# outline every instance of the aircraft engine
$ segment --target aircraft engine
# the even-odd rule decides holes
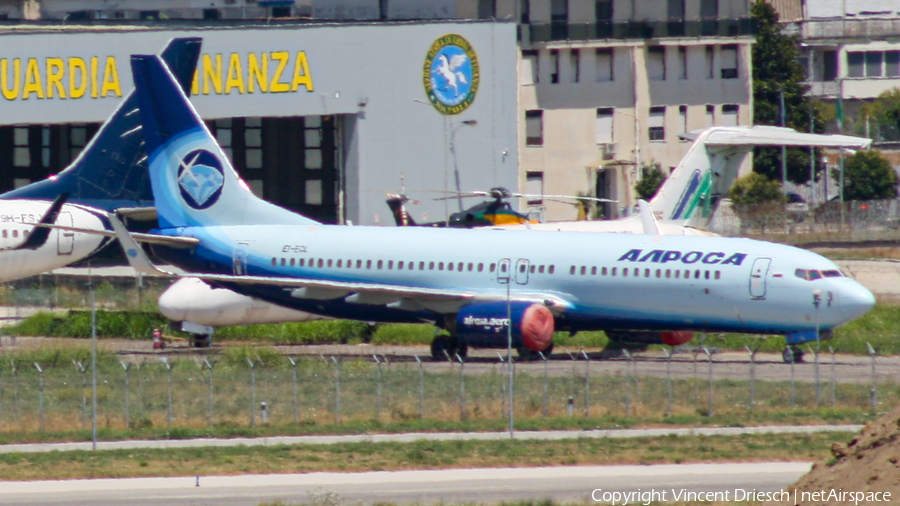
[[[456,318],[456,335],[469,346],[480,348],[505,348],[507,343],[507,329],[509,321],[506,302],[489,302],[469,305],[461,309]],[[535,352],[544,352],[552,347],[552,339],[555,326],[553,313],[545,306],[537,303],[513,302],[509,305],[512,324],[512,347],[517,349],[526,348]]]
[[[673,331],[669,332],[659,332],[662,343],[671,346],[677,346],[685,344],[693,339],[695,333],[687,331]]]
[[[233,325],[245,325],[266,323],[299,322],[325,319],[318,315],[286,308],[257,299],[239,294],[225,288],[213,288],[198,278],[182,278],[168,288],[158,299],[160,311],[166,318],[178,322],[185,321],[204,326],[217,327]]]

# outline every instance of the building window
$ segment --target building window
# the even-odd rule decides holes
[[[13,143],[14,147],[13,154],[13,165],[17,167],[29,167],[31,164],[31,159],[29,145],[29,129],[26,127],[15,127],[13,130]]]
[[[721,126],[738,126],[739,123],[738,118],[739,109],[739,105],[735,104],[726,104],[722,106],[722,113]]]
[[[835,81],[837,78],[837,51],[822,51],[823,77],[823,81]]]
[[[496,17],[496,5],[495,0],[478,0],[478,19],[491,19]]]
[[[865,52],[847,52],[848,73],[848,77],[865,77],[865,71],[864,67],[865,57]]]
[[[559,83],[559,50],[550,50],[550,69],[551,73],[550,78],[551,83],[555,84]]]
[[[69,126],[69,152],[70,160],[75,160],[87,144],[88,138],[87,127],[84,125],[74,124]]]
[[[678,52],[679,74],[678,72],[679,79],[684,80],[688,79],[688,69],[687,48],[684,46],[678,47]]]
[[[322,180],[305,180],[305,205],[322,205],[323,201]]]
[[[51,164],[51,155],[50,140],[51,134],[49,126],[43,126],[41,129],[41,166],[44,168],[49,168]]]
[[[247,169],[260,169],[263,167],[262,144],[262,122],[260,117],[249,117],[245,119],[244,139],[245,145],[245,160]]]
[[[223,119],[215,120],[213,124],[214,128],[212,129],[220,146],[230,160],[233,160],[233,135],[232,119],[228,118],[229,119]]]
[[[533,50],[522,50],[522,63],[523,67],[522,70],[523,84],[535,84],[539,82],[539,59],[538,52]]]
[[[568,38],[568,19],[569,15],[568,4],[568,0],[551,0],[550,4],[551,14],[551,40],[562,40]]]
[[[653,107],[650,109],[649,124],[649,141],[665,141],[665,131],[664,127],[665,121],[665,106]]]
[[[686,134],[688,131],[688,106],[682,104],[679,108],[679,134]],[[684,141],[684,139],[681,140]]]
[[[655,46],[648,49],[647,66],[648,78],[651,80],[666,80],[665,55],[665,48],[662,46]]]
[[[543,110],[531,110],[525,112],[526,132],[526,146],[543,146],[543,123],[542,118],[543,114]]]
[[[613,53],[613,49],[597,49],[595,53],[596,82],[605,82],[614,80]]]
[[[573,83],[578,83],[580,75],[580,50],[576,49],[572,49],[570,52],[570,59],[571,81]]]
[[[733,45],[727,45],[722,47],[721,56],[721,79],[736,79],[738,76],[737,46]]]
[[[714,62],[715,46],[709,45],[705,47],[705,54],[706,74],[708,79],[714,79]]]
[[[670,21],[683,21],[685,18],[685,9],[684,0],[667,0],[667,16]]]
[[[528,171],[526,174],[526,182],[525,193],[529,196],[527,201],[528,205],[541,205],[543,202],[541,197],[543,194],[543,172],[537,171]],[[533,196],[539,196],[537,197],[531,197]]]
[[[882,66],[883,53],[881,52],[870,51],[865,53],[865,67],[866,77],[883,77]]]
[[[715,105],[706,105],[706,126],[707,128],[715,126]]]
[[[596,112],[596,130],[595,134],[596,138],[596,143],[599,145],[606,144],[614,142],[613,131],[613,124],[614,108],[599,108]]]
[[[900,76],[900,51],[887,51],[884,56],[885,66],[885,76],[890,77],[896,77]]]
[[[595,22],[596,36],[599,38],[607,38],[612,35],[613,21],[613,0],[595,0],[595,14],[596,24]]]
[[[530,24],[530,0],[520,0],[520,24]]]
[[[208,20],[215,20],[219,19],[219,13],[218,9],[204,9],[203,12],[203,19]]]

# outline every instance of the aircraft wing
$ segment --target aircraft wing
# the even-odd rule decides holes
[[[798,132],[794,129],[774,126],[759,125],[750,127],[718,128],[708,136],[704,143],[708,146],[773,146],[820,147],[858,149],[868,148],[872,144],[872,139],[842,135],[830,135]],[[704,130],[698,130],[680,136],[693,142]]]
[[[140,273],[173,277],[193,277],[214,283],[248,284],[278,286],[291,291],[292,296],[303,299],[326,300],[346,297],[347,302],[364,304],[383,305],[408,309],[427,309],[439,312],[454,312],[464,305],[473,302],[501,301],[507,299],[505,294],[483,292],[461,289],[435,289],[423,287],[361,282],[352,282],[295,277],[258,276],[196,273],[178,274],[160,269],[152,263],[137,242],[135,234],[130,234],[115,214],[108,214],[110,221],[132,267]],[[511,301],[539,303],[558,313],[570,308],[570,303],[554,294],[538,293],[517,293]],[[156,236],[163,240],[170,236]],[[175,238],[180,239],[197,239],[191,238]]]

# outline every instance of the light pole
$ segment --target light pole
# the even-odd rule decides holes
[[[818,407],[820,399],[820,379],[819,356],[821,347],[819,315],[819,308],[821,303],[822,289],[815,289],[813,292],[813,300],[812,302],[815,308],[815,328],[816,346],[814,358],[815,358],[815,405]]]
[[[453,159],[454,176],[457,195],[461,194],[461,189],[460,176],[458,168],[457,157],[455,149],[455,135],[458,130],[464,126],[477,126],[477,120],[464,120],[458,125],[452,128],[451,131],[449,149]],[[461,198],[457,198],[459,212],[463,210]],[[451,120],[451,126],[452,124],[452,118]]]

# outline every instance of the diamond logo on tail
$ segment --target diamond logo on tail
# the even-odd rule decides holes
[[[181,159],[178,175],[178,183],[181,195],[187,205],[197,210],[209,208],[217,201],[221,194],[224,182],[224,174],[221,164],[216,156],[206,150],[198,149],[189,153]]]

